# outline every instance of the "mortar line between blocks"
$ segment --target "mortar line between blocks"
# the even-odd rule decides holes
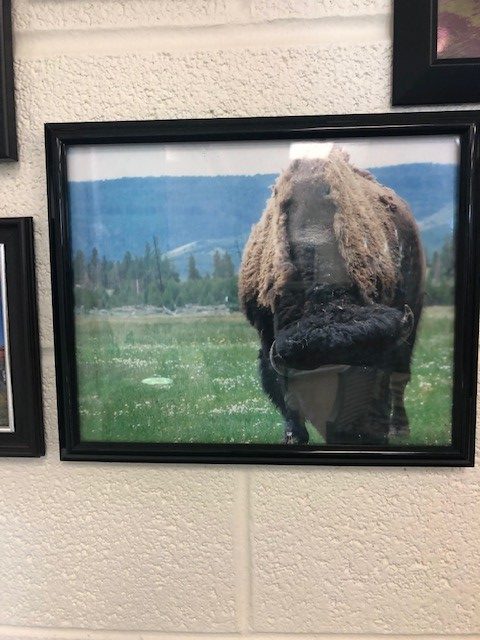
[[[250,513],[250,469],[237,469],[237,475],[233,526],[234,530],[233,536],[234,550],[237,630],[243,636],[249,635],[252,631],[251,619],[252,615],[252,577],[251,572]]]
[[[301,47],[309,46],[324,47],[334,46],[341,42],[345,45],[361,45],[390,40],[390,23],[388,15],[377,14],[352,17],[330,17],[309,19],[281,20],[263,22],[219,24],[199,26],[171,26],[153,25],[113,26],[109,28],[95,27],[88,30],[77,28],[15,31],[15,54],[17,59],[51,58],[58,56],[124,55],[128,52],[136,54],[226,50]]]
[[[147,630],[143,631],[58,627],[30,627],[10,625],[0,625],[0,638],[8,638],[12,640],[188,640],[233,640],[238,639],[242,636],[237,633],[193,632],[157,631]],[[479,640],[480,636],[476,633],[450,634],[405,634],[353,633],[333,633],[277,632],[271,633],[253,632],[247,636],[249,640],[284,640],[294,638],[301,640]]]

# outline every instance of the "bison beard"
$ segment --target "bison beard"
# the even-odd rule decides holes
[[[308,419],[330,444],[385,445],[389,435],[408,434],[408,421],[403,402],[405,388],[410,378],[410,362],[423,302],[424,255],[416,223],[407,205],[394,192],[375,181],[371,175],[354,167],[340,149],[334,149],[326,160],[296,160],[279,176],[261,219],[253,229],[244,251],[239,280],[239,296],[244,312],[260,336],[260,371],[263,388],[282,413],[285,421],[285,444],[306,444],[310,438],[304,422]]]
[[[319,309],[317,314],[304,317],[277,332],[273,348],[272,356],[277,366],[301,370],[310,370],[325,365],[342,363],[357,366],[384,368],[389,360],[391,351],[408,331],[405,325],[405,314],[398,310],[381,305],[357,306],[341,306],[330,302]]]

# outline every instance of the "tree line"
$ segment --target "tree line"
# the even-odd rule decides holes
[[[455,281],[455,259],[454,242],[453,237],[449,237],[444,243],[440,250],[434,252],[427,262],[427,268],[425,286],[425,305],[454,305]]]
[[[73,273],[75,297],[75,307],[84,311],[95,309],[108,309],[124,306],[141,306],[150,305],[174,310],[187,304],[196,304],[204,306],[225,304],[233,310],[238,308],[237,279],[232,259],[228,252],[215,251],[212,258],[211,272],[202,275],[197,267],[194,255],[189,255],[186,280],[182,280],[171,259],[160,251],[156,238],[152,244],[146,244],[143,256],[134,256],[128,250],[121,260],[109,260],[94,248],[88,257],[79,249],[75,254],[73,260]]]
[[[193,254],[189,256],[186,279],[182,280],[171,259],[160,252],[156,238],[152,244],[146,243],[144,256],[134,256],[128,250],[121,260],[109,260],[94,248],[88,258],[81,249],[75,253],[73,261],[74,290],[76,307],[85,311],[93,309],[110,309],[115,307],[152,305],[173,310],[188,304],[197,304],[203,306],[225,304],[232,310],[239,309],[237,279],[232,258],[228,252],[215,251],[212,258],[211,272],[201,275]],[[455,272],[453,239],[449,238],[440,249],[432,254],[427,263],[425,305],[452,305],[454,301],[454,282]]]

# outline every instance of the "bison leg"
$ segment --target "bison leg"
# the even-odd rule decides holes
[[[284,417],[285,422],[284,431],[284,438],[283,443],[288,445],[293,444],[308,444],[309,438],[309,433],[305,426],[305,420],[302,418],[300,413],[295,410],[290,408],[287,405]]]
[[[363,435],[363,444],[386,444],[388,441],[391,407],[390,380],[390,375],[387,371],[378,375],[374,391],[373,398],[372,407],[369,415],[367,432]]]
[[[421,311],[421,303],[416,306],[412,305],[413,312],[411,311],[413,325],[410,334],[404,337],[404,341],[394,355],[390,363],[391,374],[390,387],[393,407],[389,431],[389,435],[393,437],[405,437],[410,435],[410,429],[408,417],[405,409],[404,402],[405,389],[410,380],[410,370],[412,354],[416,338],[417,329]]]
[[[287,395],[286,381],[278,375],[271,365],[270,359],[262,348],[259,356],[261,380],[263,388],[274,404],[281,412],[284,418],[285,427],[284,444],[307,444],[309,439],[309,435],[305,425],[305,420],[296,409],[288,405],[285,399]]]
[[[327,444],[370,445],[384,445],[387,441],[391,408],[390,402],[389,373],[371,370],[362,372],[358,368],[353,368],[340,375],[339,389],[337,393],[336,406],[331,420],[327,422]],[[367,389],[364,384],[368,383]]]
[[[408,417],[404,405],[404,396],[406,387],[410,379],[410,373],[403,373],[395,372],[391,374],[390,385],[393,409],[389,433],[390,436],[399,436],[404,437],[410,435],[410,430]]]
[[[410,433],[409,420],[405,409],[404,402],[405,389],[410,379],[410,363],[415,335],[414,331],[406,343],[400,348],[391,363],[391,376],[390,385],[392,400],[392,412],[390,424],[389,435],[393,437],[407,437]]]

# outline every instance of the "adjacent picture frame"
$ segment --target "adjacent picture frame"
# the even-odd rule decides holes
[[[480,102],[480,55],[477,44],[480,38],[480,13],[476,0],[394,0],[393,71],[393,88],[392,101],[394,106],[475,103]]]
[[[0,325],[0,456],[24,456],[37,457],[45,454],[43,427],[41,381],[35,275],[34,247],[33,242],[33,220],[29,217],[0,219],[0,294],[1,298]]]
[[[474,462],[478,321],[479,112],[461,112],[53,124],[45,125],[60,448],[61,460],[282,464],[471,466]],[[373,220],[382,220],[382,227],[368,233]],[[391,271],[396,285],[383,278]]]
[[[0,161],[7,160],[18,160],[16,129],[13,60],[12,35],[11,6],[11,0],[0,0]]]

